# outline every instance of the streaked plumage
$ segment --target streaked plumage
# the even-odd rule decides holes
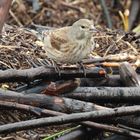
[[[93,33],[94,32],[96,31],[93,25],[93,22],[87,19],[81,19],[77,21],[71,26],[65,27],[44,32],[43,43],[44,41],[44,48],[46,52],[48,57],[53,60],[59,63],[74,63],[82,61],[82,59],[86,58],[90,53],[94,42],[93,41],[92,39]]]

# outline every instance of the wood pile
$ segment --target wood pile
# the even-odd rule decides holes
[[[140,10],[139,1],[135,0],[130,3],[129,1],[114,1],[105,3],[104,0],[97,1],[79,0],[74,1],[68,0],[53,1],[47,0],[29,0],[25,1],[17,0],[14,1],[0,0],[0,16],[2,17],[0,21],[0,110],[0,139],[5,140],[13,139],[16,140],[25,140],[30,139],[37,140],[41,139],[46,140],[55,139],[60,140],[89,139],[103,139],[108,140],[123,139],[140,139],[140,121],[139,117],[140,109],[140,33],[130,31],[135,27],[135,23],[139,21],[138,15]],[[97,28],[101,31],[94,36],[95,44],[95,50],[90,54],[90,58],[83,60],[83,69],[78,65],[59,65],[59,72],[55,68],[45,52],[41,41],[34,35],[26,30],[28,28],[38,31],[44,29],[50,30],[54,28],[70,25],[79,18],[84,18],[93,19]],[[9,10],[8,24],[3,27],[8,11]],[[127,7],[130,7],[130,15],[128,15]],[[106,19],[102,18],[103,12]],[[106,26],[110,28],[103,28]],[[120,29],[115,30],[111,28]],[[126,32],[122,31],[123,28]],[[9,9],[11,3],[11,9]],[[139,27],[139,24],[135,29]]]
[[[72,133],[76,132],[75,137],[80,137],[86,132],[95,132],[97,137],[102,133],[103,135],[108,134],[108,139],[113,136],[120,137],[118,134],[123,136],[135,138],[140,138],[139,130],[139,116],[140,108],[139,104],[140,96],[139,64],[140,58],[139,54],[140,50],[138,45],[139,43],[139,38],[135,34],[127,33],[122,33],[115,31],[107,30],[95,37],[96,45],[97,46],[90,59],[83,60],[83,63],[86,69],[86,78],[82,69],[76,66],[60,66],[60,74],[56,71],[47,57],[42,47],[35,36],[27,32],[22,28],[6,25],[5,35],[2,36],[0,43],[0,67],[1,65],[0,78],[1,85],[0,94],[0,104],[2,111],[11,110],[20,112],[21,113],[13,112],[21,119],[15,119],[4,124],[3,114],[1,114],[1,121],[3,125],[0,126],[0,132],[3,136],[13,132],[19,133],[17,131],[32,129],[40,127],[56,125],[69,124],[68,126],[74,126],[79,123],[78,128],[64,135],[65,139],[70,138]],[[27,116],[22,119],[21,114],[22,110]],[[92,133],[91,137],[96,137]],[[99,50],[99,47],[104,48]],[[113,52],[116,51],[116,56]],[[30,116],[28,120],[26,117]]]

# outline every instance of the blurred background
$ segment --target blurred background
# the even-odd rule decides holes
[[[93,19],[96,26],[106,27],[114,29],[122,29],[126,31],[134,30],[135,31],[140,30],[140,18],[140,1],[138,0],[58,0],[13,0],[12,3],[9,16],[7,22],[7,23],[11,25],[24,26],[28,26],[32,24],[32,23],[37,24],[48,26],[59,27],[63,26],[70,25],[75,21],[78,19],[83,18]]]

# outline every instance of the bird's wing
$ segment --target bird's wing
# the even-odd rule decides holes
[[[68,35],[67,35],[69,28],[70,27],[63,27],[63,28],[52,30],[49,34],[49,35],[51,46],[52,47],[59,51],[63,50],[64,49],[66,45],[63,44],[67,44],[69,40],[68,39]]]

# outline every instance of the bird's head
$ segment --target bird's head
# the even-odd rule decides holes
[[[86,19],[81,19],[79,20],[72,24],[74,25],[71,26],[72,30],[72,33],[75,38],[79,40],[81,40],[85,38],[91,38],[93,34],[93,33],[97,32],[97,29],[94,27],[93,22],[93,21]]]

